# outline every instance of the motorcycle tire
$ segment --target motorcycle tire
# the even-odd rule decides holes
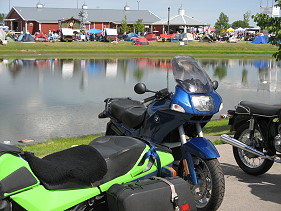
[[[248,153],[243,150],[236,147],[233,147],[233,152],[236,162],[241,169],[248,174],[257,176],[263,174],[269,170],[272,166],[274,162],[274,161],[267,159],[262,159],[258,156],[254,156],[251,158],[246,155],[250,153]],[[249,134],[249,123],[245,123],[238,128],[234,136],[234,138],[244,143],[245,143]],[[258,128],[255,128],[255,132],[254,134],[256,138],[262,137],[261,133]],[[261,151],[265,149],[263,149],[259,148],[256,150]],[[250,146],[254,148],[256,147],[252,146]]]
[[[199,157],[194,157],[194,166],[198,182],[198,185],[194,185],[189,182],[191,191],[194,197],[198,211],[214,211],[218,209],[221,204],[223,200],[225,189],[225,184],[224,175],[219,163],[218,159],[210,159],[210,160],[198,158]],[[184,179],[188,181],[188,177],[183,169],[183,161],[179,165],[178,175]]]

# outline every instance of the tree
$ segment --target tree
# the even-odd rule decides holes
[[[239,21],[234,21],[231,25],[232,28],[236,29],[240,27],[243,28],[248,28],[246,27],[245,26],[245,22],[242,20],[237,20]]]
[[[129,28],[127,21],[127,17],[125,16],[121,23],[121,27],[120,27],[123,33],[128,32],[130,30],[130,26]]]
[[[5,17],[5,15],[1,13],[0,14],[0,23],[3,23],[3,21]]]
[[[225,30],[230,27],[229,21],[229,17],[225,14],[222,12],[221,11],[220,15],[215,24],[216,32],[217,30],[218,34],[221,34],[222,31]]]
[[[281,60],[281,18],[279,17],[271,17],[268,15],[259,13],[254,16],[252,16],[252,17],[257,24],[262,29],[269,30],[267,31],[273,35],[269,38],[269,42],[273,45],[277,46],[278,47],[278,51],[272,55],[277,59],[275,60]],[[277,4],[275,6],[281,7],[281,0],[275,0],[275,1]]]
[[[251,13],[252,12],[248,11],[244,14],[243,15],[244,20],[243,18],[243,20],[245,25],[244,26],[243,28],[247,28],[250,27],[249,23],[251,15]]]
[[[144,29],[144,24],[142,23],[143,19],[139,19],[135,22],[137,23],[134,23],[134,28],[136,32],[142,32]]]

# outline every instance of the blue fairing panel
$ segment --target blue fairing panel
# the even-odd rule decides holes
[[[220,157],[220,156],[217,150],[210,140],[207,139],[203,137],[195,137],[197,138],[193,138],[183,145],[183,150],[188,152],[193,155],[194,155],[203,159],[211,159]]]

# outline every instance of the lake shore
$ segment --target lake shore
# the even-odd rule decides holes
[[[219,42],[209,43],[194,41],[189,42],[184,45],[180,45],[179,43],[163,42],[150,42],[150,46],[140,46],[132,45],[131,42],[122,41],[117,44],[113,43],[99,42],[56,42],[28,43],[12,42],[5,45],[0,45],[0,58],[46,58],[95,58],[100,57],[104,58],[111,57],[126,58],[145,57],[170,58],[179,54],[188,54],[193,56],[196,58],[272,58],[272,54],[277,51],[277,47],[270,44],[255,44],[250,42],[242,41],[235,43]]]

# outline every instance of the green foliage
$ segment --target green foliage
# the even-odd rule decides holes
[[[229,28],[230,26],[229,21],[229,17],[225,14],[222,12],[221,11],[220,15],[215,24],[215,26],[217,33],[221,34],[223,30],[225,30]]]
[[[246,26],[245,22],[242,20],[237,20],[239,21],[234,21],[231,25],[232,28],[236,29],[240,27],[243,28],[248,28],[248,26]]]
[[[133,25],[136,32],[143,32],[144,28],[144,24],[142,23],[143,19],[139,19],[135,22],[137,23],[133,23],[135,24]]]
[[[263,14],[259,13],[254,16],[252,16],[252,17],[257,24],[257,25],[263,29],[268,30],[268,32],[273,34],[274,35],[270,37],[269,41],[270,41],[272,45],[274,45],[278,47],[278,51],[272,55],[277,59],[275,60],[281,60],[281,18],[279,17],[271,17],[266,14]],[[281,0],[275,0],[277,6],[281,7]]]
[[[120,27],[123,33],[128,32],[129,32],[130,28],[128,25],[127,21],[127,17],[125,16],[121,23],[121,27]]]
[[[5,15],[1,13],[0,14],[0,23],[3,23],[3,21],[5,17]]]

